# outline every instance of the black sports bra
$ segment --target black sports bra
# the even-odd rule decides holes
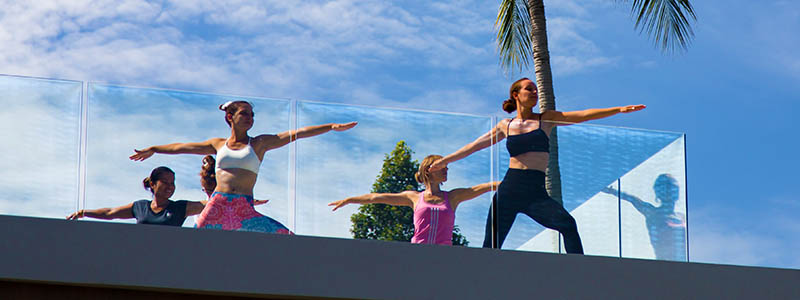
[[[541,113],[539,116],[539,127],[535,130],[526,133],[514,135],[508,135],[506,145],[508,151],[511,157],[514,157],[529,152],[545,152],[549,153],[549,138],[541,128],[542,125],[541,120]],[[508,124],[509,127],[514,118],[512,118]],[[507,127],[507,133],[509,132]]]

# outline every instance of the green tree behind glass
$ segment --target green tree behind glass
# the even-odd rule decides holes
[[[387,204],[366,204],[360,206],[357,213],[351,216],[352,225],[351,230],[354,238],[410,242],[414,232],[412,207],[385,205]],[[399,141],[392,151],[385,156],[381,171],[372,186],[371,193],[397,193],[410,190],[421,191],[425,188],[414,179],[414,175],[419,167],[419,161],[410,159],[414,151],[403,141]],[[467,246],[468,242],[464,236],[460,234],[459,228],[455,225],[453,235],[453,244]]]

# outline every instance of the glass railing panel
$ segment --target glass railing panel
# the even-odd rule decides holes
[[[0,155],[8,164],[0,173],[2,179],[0,185],[4,195],[0,198],[0,214],[43,217],[63,218],[76,210],[79,205],[79,162],[82,82],[76,81],[45,79],[0,75],[0,104],[3,108],[0,112],[0,125],[3,129],[4,146],[0,148]]]
[[[88,87],[88,129],[86,195],[86,208],[116,207],[142,199],[152,199],[151,193],[145,190],[142,182],[156,166],[167,166],[175,172],[175,193],[171,199],[199,201],[207,198],[199,181],[203,155],[174,155],[156,154],[140,163],[129,160],[135,149],[178,142],[202,142],[214,137],[228,138],[232,132],[224,120],[225,113],[218,109],[219,105],[230,100],[245,100],[254,104],[255,122],[248,135],[254,136],[266,133],[272,134],[289,130],[290,101],[159,89],[129,87],[113,85],[90,83]],[[265,154],[254,190],[255,199],[269,199],[268,204],[256,206],[258,211],[286,224],[288,220],[289,195],[288,190],[289,158],[289,147],[269,151]],[[196,223],[194,217],[189,217],[182,226],[191,227]]]
[[[327,133],[323,135],[299,140],[297,144],[297,166],[296,170],[297,190],[297,234],[347,238],[353,238],[353,215],[359,213],[359,204],[346,205],[333,213],[328,203],[349,197],[371,193],[381,172],[397,166],[405,166],[398,151],[402,149],[413,151],[407,160],[419,163],[429,154],[446,155],[455,151],[488,131],[492,126],[490,117],[432,112],[299,101],[297,111],[299,127],[330,123],[343,123],[357,120],[359,125],[348,131]],[[446,190],[477,185],[491,181],[490,150],[488,148],[449,165],[447,180],[441,188]],[[491,193],[486,193],[476,198],[457,205],[455,223],[470,247],[481,247]],[[405,167],[397,176],[384,182],[385,186],[395,186],[398,190],[414,189],[413,174],[417,169]],[[399,159],[393,164],[384,164],[388,156]],[[377,227],[386,225],[378,221],[373,221]],[[370,226],[359,226],[357,231]]]
[[[620,177],[621,216],[622,256],[627,257],[677,261],[688,261],[686,190],[685,139],[682,134],[673,133],[641,132],[641,138],[646,140],[656,138],[660,135],[666,135],[675,139],[632,170]]]
[[[555,138],[551,135],[550,143],[558,145],[558,163],[560,176],[561,198],[564,208],[576,221],[584,253],[590,255],[619,256],[623,251],[620,236],[626,225],[620,221],[620,202],[616,194],[619,187],[618,179],[649,159],[678,138],[680,134],[584,124],[559,124]],[[553,230],[546,230],[542,225],[523,214],[519,214],[502,248],[511,249],[552,252],[566,252],[564,237],[557,239],[553,237],[557,235]],[[507,167],[509,158],[504,141],[499,144],[501,168]],[[556,212],[542,213],[542,219],[548,222],[548,218],[556,218]],[[508,201],[502,201],[502,192],[500,205],[519,205]],[[670,157],[682,159],[682,154]],[[549,222],[560,222],[552,219]]]

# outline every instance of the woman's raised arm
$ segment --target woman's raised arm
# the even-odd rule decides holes
[[[266,150],[276,149],[286,145],[289,143],[301,138],[307,138],[326,133],[332,130],[335,131],[344,131],[352,128],[356,126],[358,122],[350,122],[348,123],[332,123],[320,125],[308,126],[295,130],[291,130],[279,133],[276,135],[263,135],[257,138],[261,138],[267,137]]]
[[[589,109],[577,111],[562,112],[553,110],[549,111],[545,111],[542,115],[542,119],[546,120],[569,123],[581,123],[586,121],[599,119],[609,117],[621,113],[628,113],[643,110],[647,106],[639,104],[641,105],[630,105],[617,107],[594,109]]]
[[[413,199],[415,192],[409,191],[398,193],[373,193],[352,197],[329,203],[328,206],[333,206],[333,212],[339,208],[348,204],[364,204],[379,203],[398,206],[406,206],[413,207]]]
[[[430,170],[433,171],[446,167],[448,164],[464,158],[472,154],[473,153],[495,144],[506,137],[506,133],[502,129],[510,121],[504,120],[500,122],[488,132],[479,137],[475,140],[456,151],[436,161],[430,166]]]
[[[132,212],[133,202],[125,205],[113,208],[88,209],[83,209],[73,213],[66,217],[67,220],[73,220],[81,218],[86,217],[109,220],[116,219],[129,219],[134,217]]]
[[[493,181],[495,182],[490,182],[476,185],[468,188],[458,188],[450,191],[450,198],[451,204],[457,205],[459,203],[473,199],[485,193],[491,191],[496,190],[501,181]]]
[[[216,149],[215,145],[224,142],[224,139],[220,138],[213,138],[203,142],[187,143],[175,143],[148,147],[141,150],[134,149],[135,153],[129,157],[131,160],[138,161],[142,161],[150,157],[155,153],[168,154],[194,154],[205,155],[216,154]]]

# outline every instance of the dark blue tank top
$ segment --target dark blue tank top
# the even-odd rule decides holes
[[[542,125],[541,120],[541,113],[539,116],[539,127],[535,130],[526,133],[514,135],[507,135],[506,147],[511,157],[514,157],[529,152],[549,152],[549,138],[541,128]],[[509,132],[510,125],[513,120],[513,118],[508,122],[507,133]]]
[[[137,224],[150,224],[176,226],[182,226],[186,218],[186,208],[188,201],[184,200],[174,201],[170,200],[168,206],[158,213],[154,213],[150,208],[151,200],[138,200],[133,203],[132,212],[134,217],[137,221]]]

